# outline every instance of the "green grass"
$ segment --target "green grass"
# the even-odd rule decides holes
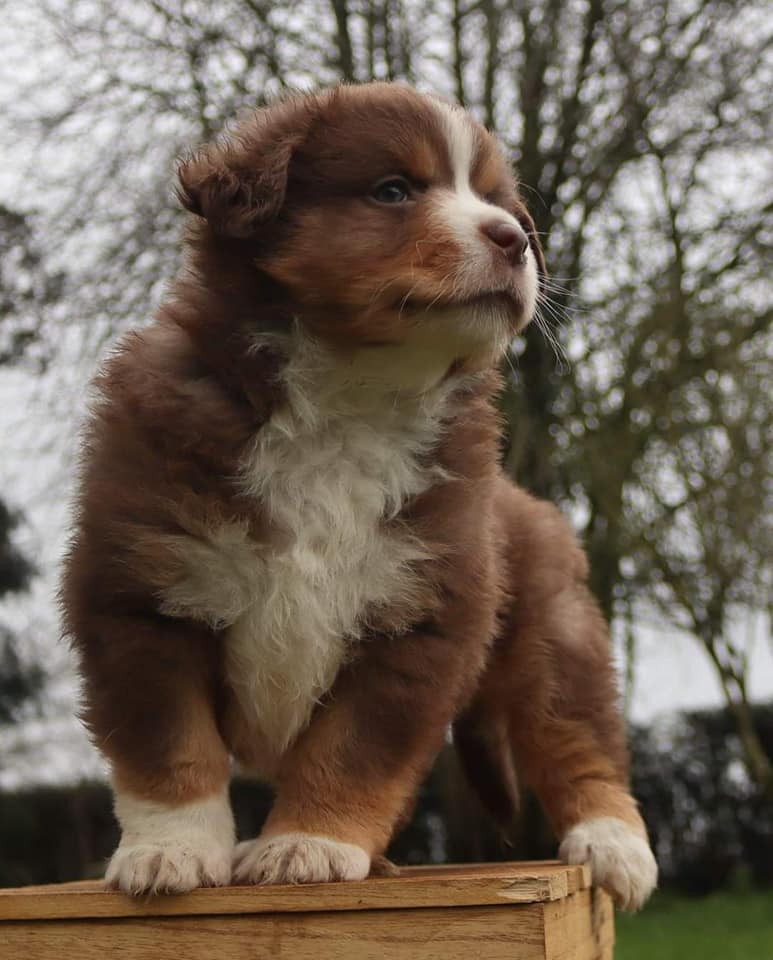
[[[773,960],[773,891],[761,892],[716,894],[703,899],[680,898],[666,894],[657,896],[641,914],[634,916],[617,915],[617,945],[614,960]]]

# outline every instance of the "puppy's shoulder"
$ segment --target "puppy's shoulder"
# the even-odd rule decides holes
[[[530,590],[549,596],[578,581],[584,581],[589,573],[585,554],[569,521],[555,505],[532,495],[501,474],[496,485],[495,502],[504,559],[512,573],[522,584],[528,581]]]
[[[111,456],[115,456],[118,448],[127,451],[136,445],[166,456],[175,453],[199,456],[216,463],[233,461],[265,419],[245,397],[222,380],[185,331],[160,318],[148,327],[125,334],[94,380],[95,394],[88,431],[92,440],[111,438]]]

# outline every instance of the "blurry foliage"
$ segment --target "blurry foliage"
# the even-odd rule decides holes
[[[76,786],[38,787],[0,795],[0,886],[13,886],[78,879],[102,875],[105,862],[117,845],[120,831],[113,817],[110,788],[104,784],[83,783]]]
[[[0,623],[0,725],[15,721],[21,707],[36,695],[41,686],[43,675],[40,667],[24,665],[19,657],[13,634]],[[35,569],[12,542],[11,533],[18,519],[0,499],[0,596],[25,589]]]
[[[11,513],[7,506],[0,502],[0,595],[25,589],[33,572],[32,566],[11,541],[11,533],[19,519]]]
[[[36,347],[52,346],[40,344],[40,330],[44,308],[60,299],[63,288],[63,274],[49,272],[46,268],[40,245],[29,217],[0,203],[0,366],[36,355],[40,364],[48,350],[35,350]]]
[[[42,304],[56,298],[58,285],[43,270],[41,257],[34,243],[32,230],[25,216],[0,204],[0,367],[20,359],[37,338],[37,312]],[[0,725],[14,722],[21,707],[32,699],[41,687],[43,674],[40,667],[24,665],[19,657],[17,640],[8,628],[0,623]],[[12,541],[12,532],[21,518],[0,499],[0,597],[26,590],[35,568]]]
[[[254,0],[37,0],[14,12],[18,28],[35,34],[40,67],[27,85],[19,79],[5,122],[37,130],[30,182],[47,196],[35,239],[64,293],[68,334],[78,330],[87,362],[113,334],[147,317],[177,265],[181,214],[172,197],[175,157],[218,132],[238,112],[293,87],[376,78],[406,80],[458,99],[498,133],[513,157],[548,255],[551,274],[537,320],[513,353],[503,405],[510,424],[506,467],[524,486],[562,503],[580,528],[590,555],[593,587],[606,614],[619,624],[654,618],[695,635],[716,669],[753,777],[771,791],[771,754],[755,727],[748,698],[748,650],[741,623],[770,604],[773,489],[770,478],[771,390],[773,383],[769,261],[773,232],[771,181],[771,18],[766,3],[743,0],[476,0],[309,0],[291,5]],[[24,236],[12,275],[23,279],[36,263],[24,222],[10,215],[11,236]],[[56,345],[60,327],[37,325],[40,340]]]
[[[773,886],[773,812],[764,790],[749,777],[744,765],[744,750],[736,731],[735,719],[729,710],[691,712],[664,731],[635,729],[632,738],[633,786],[649,829],[661,870],[661,883],[691,894],[704,894],[719,889],[740,872],[756,885]],[[773,704],[752,707],[754,723],[767,756],[773,756]]]

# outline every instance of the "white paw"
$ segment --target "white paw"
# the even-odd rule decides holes
[[[234,834],[233,819],[226,793],[186,805],[170,806],[141,799],[116,791],[115,811],[122,828],[121,841],[109,864],[106,874],[106,883],[131,895],[186,892],[200,886],[227,885],[230,881]]]
[[[170,894],[187,892],[201,886],[227,885],[230,881],[231,873],[230,851],[215,844],[196,846],[182,842],[152,844],[120,845],[111,859],[106,875],[106,883],[131,895],[166,893]]]
[[[315,883],[320,882],[364,879],[370,871],[370,858],[364,849],[356,845],[337,841],[325,837],[302,833],[287,833],[264,839],[260,838],[238,844],[234,854],[233,880],[237,883],[274,884]]]
[[[658,870],[656,862],[645,836],[618,818],[604,817],[584,821],[571,828],[566,834],[560,846],[559,855],[564,862],[571,864],[590,864],[593,883],[606,889],[622,909],[630,911],[639,910],[657,885]]]

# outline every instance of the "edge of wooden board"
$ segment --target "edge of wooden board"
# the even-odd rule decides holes
[[[0,889],[0,921],[63,919],[285,913],[436,907],[520,904],[556,901],[590,886],[589,869],[582,866],[568,866],[554,862],[532,862],[407,868],[403,868],[398,877],[374,877],[363,881],[289,886],[236,886],[198,889],[187,894],[133,899],[119,892],[105,889],[102,881],[83,881],[66,884]]]

